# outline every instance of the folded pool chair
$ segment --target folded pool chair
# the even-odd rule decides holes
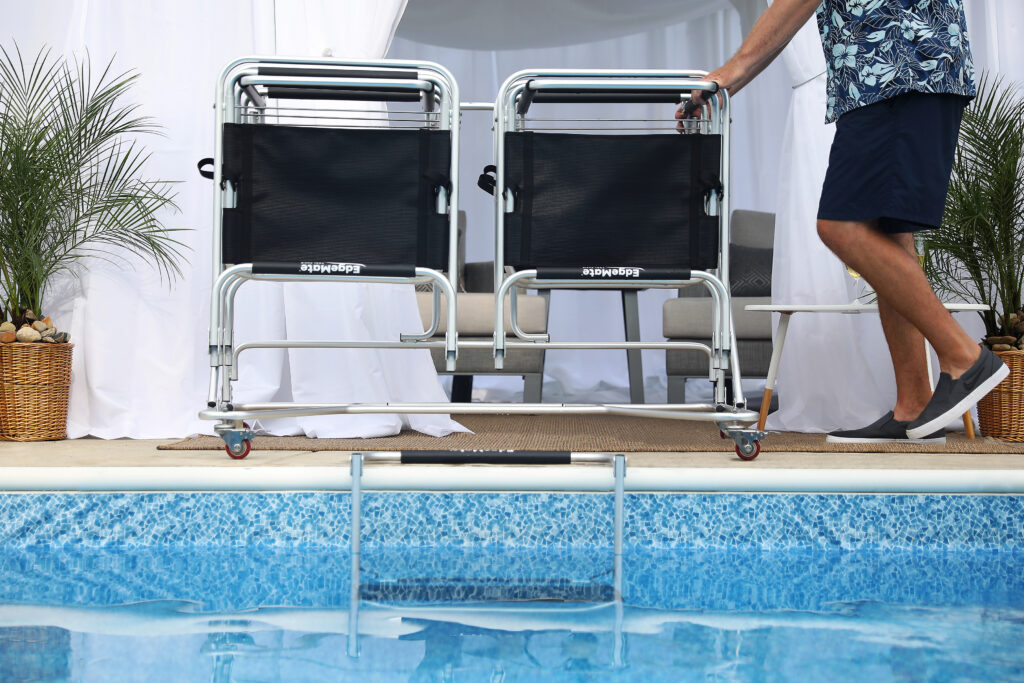
[[[215,420],[229,455],[238,459],[248,453],[252,434],[245,419],[346,412],[347,405],[257,404],[233,405],[232,382],[238,378],[238,355],[252,348],[442,348],[448,369],[453,370],[457,352],[456,302],[458,135],[459,97],[456,80],[440,65],[389,60],[372,62],[251,57],[236,60],[224,69],[216,91],[216,157],[201,163],[200,171],[215,181],[214,274],[209,341],[211,369],[208,408],[200,417]],[[433,284],[432,325],[392,340],[364,341],[268,340],[235,345],[232,336],[235,296],[240,286],[251,280]],[[445,333],[435,339],[444,297]]]
[[[724,91],[706,107],[702,119],[684,122],[684,135],[676,132],[672,106],[688,102],[692,90],[715,92],[717,84],[703,80],[705,71],[602,71],[528,70],[513,75],[501,86],[495,106],[495,165],[488,167],[478,184],[495,196],[495,364],[500,368],[509,349],[532,348],[561,349],[696,349],[708,355],[708,377],[714,384],[714,404],[604,405],[604,412],[642,416],[713,421],[736,442],[737,453],[746,460],[757,456],[764,433],[743,427],[757,415],[746,409],[737,354],[729,288],[729,216],[729,102]],[[551,342],[548,334],[527,334],[515,324],[516,293],[525,289],[628,289],[673,288],[694,284],[703,285],[711,295],[708,304],[713,320],[710,344],[694,342]],[[616,103],[663,103],[666,114],[658,119],[618,120],[599,116],[601,111]],[[504,301],[509,293],[513,336],[505,338]],[[727,381],[732,383],[732,402],[727,404]],[[549,110],[583,112],[556,116]],[[552,411],[572,408],[552,405]]]
[[[215,181],[214,272],[209,343],[211,371],[208,405],[199,417],[213,421],[230,457],[246,457],[253,434],[248,419],[353,413],[448,413],[453,405],[434,403],[232,403],[231,383],[238,377],[238,355],[252,348],[443,348],[446,371],[455,371],[458,350],[490,351],[496,370],[503,370],[510,350],[520,353],[550,349],[698,349],[707,354],[709,379],[715,384],[713,404],[460,404],[458,413],[600,413],[715,422],[743,459],[756,458],[764,433],[748,427],[758,416],[747,409],[741,388],[728,287],[728,192],[728,99],[724,93],[707,106],[703,120],[685,123],[686,135],[676,134],[671,105],[688,102],[692,90],[717,90],[701,71],[527,71],[510,77],[494,105],[496,167],[479,182],[495,194],[494,336],[460,340],[457,333],[459,116],[463,110],[492,110],[491,104],[460,103],[456,82],[440,65],[389,60],[366,62],[255,57],[240,59],[227,66],[218,85],[216,154],[209,175]],[[432,285],[434,305],[429,327],[394,340],[326,341],[274,340],[233,344],[234,294],[248,280],[385,282]],[[552,342],[544,330],[525,330],[518,297],[523,290],[677,288],[694,283],[708,288],[713,321],[712,342]],[[666,114],[656,120],[573,119],[559,124],[535,115],[550,103],[581,103],[598,106],[634,102],[665,104]],[[732,400],[727,402],[726,382],[732,382]]]

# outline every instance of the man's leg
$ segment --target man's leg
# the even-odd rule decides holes
[[[879,311],[882,327],[891,355],[896,381],[897,399],[894,411],[894,420],[909,422],[916,418],[928,403],[932,393],[927,371],[925,340],[920,331],[879,294],[878,299]],[[886,236],[916,260],[917,256],[912,233],[898,233]]]
[[[867,222],[818,220],[818,232],[824,243],[846,264],[861,274],[878,294],[880,301],[884,301],[907,322],[921,332],[928,340],[937,353],[941,370],[956,380],[979,359],[980,348],[955,321],[933,292],[915,256]]]

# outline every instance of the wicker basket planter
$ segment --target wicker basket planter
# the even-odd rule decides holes
[[[35,441],[66,439],[66,430],[71,373],[72,344],[28,343],[15,342],[0,344],[0,440],[19,441]]]
[[[991,392],[978,403],[979,426],[982,434],[1009,441],[1024,442],[1024,351],[995,352],[1010,369],[1010,374]]]

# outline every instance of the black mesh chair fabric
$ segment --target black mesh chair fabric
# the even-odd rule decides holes
[[[400,264],[443,269],[447,267],[448,216],[437,214],[435,207],[438,188],[447,184],[450,165],[450,132],[434,130],[362,130],[271,125],[225,124],[223,142],[223,177],[235,185],[238,206],[224,210],[223,263],[327,261],[372,264]]]
[[[705,215],[705,196],[712,188],[721,189],[721,138],[717,135],[608,135],[514,132],[505,134],[505,183],[515,196],[515,212],[505,216],[505,261],[518,269],[545,267],[628,266],[701,269],[717,268],[719,219]]]

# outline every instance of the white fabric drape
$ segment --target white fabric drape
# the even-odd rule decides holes
[[[195,173],[195,161],[213,151],[213,88],[223,65],[242,55],[255,53],[372,58],[384,56],[406,0],[234,0],[230,2],[131,0],[106,2],[26,3],[2,0],[5,29],[31,58],[44,43],[63,53],[90,54],[95,71],[113,57],[115,70],[135,69],[142,75],[132,96],[164,129],[165,137],[145,140],[153,155],[147,171],[153,177],[184,180],[176,187],[180,214],[166,216],[169,226],[193,229],[180,237],[191,249],[183,277],[170,289],[146,264],[130,259],[131,268],[98,261],[89,263],[79,280],[61,279],[47,295],[48,313],[76,342],[68,432],[72,436],[156,438],[213,432],[211,423],[198,420],[197,412],[204,406],[208,373],[205,346],[210,294],[212,186]],[[446,401],[427,351],[386,353],[372,350],[284,354],[280,351],[254,352],[242,362],[238,399],[277,398],[307,401]],[[258,336],[330,339],[333,335],[396,340],[400,332],[422,330],[411,287],[326,286],[321,289],[252,283],[239,290],[240,338]],[[404,422],[398,415],[320,417],[272,424],[276,433],[303,433],[313,436],[373,436],[396,433],[404,423],[435,436],[460,428],[446,416],[422,416]]]
[[[647,31],[660,26],[697,18],[725,8],[729,0],[645,0],[641,3],[610,2],[606,0],[520,0],[513,2],[469,0],[411,0],[399,34],[409,41],[470,50],[518,50],[586,43]]]
[[[210,285],[211,186],[195,174],[194,161],[211,153],[213,137],[212,101],[216,77],[223,65],[242,54],[266,53],[371,57],[384,54],[404,0],[182,0],[38,1],[0,0],[7,47],[12,37],[30,58],[43,43],[65,52],[89,53],[97,66],[116,56],[114,69],[135,68],[142,74],[133,96],[165,129],[166,137],[145,141],[154,154],[148,169],[152,177],[184,180],[177,188],[180,213],[168,217],[168,225],[195,230],[181,235],[191,250],[184,277],[169,289],[145,263],[125,268],[94,261],[79,279],[54,282],[48,312],[76,341],[69,434],[108,437],[170,437],[211,430],[195,413],[205,402],[208,369],[205,343]],[[848,301],[853,283],[836,260],[821,247],[812,223],[828,148],[821,78],[792,90],[824,69],[817,35],[807,35],[788,47],[784,64],[773,65],[734,100],[732,206],[778,212],[775,300]],[[816,316],[812,329],[801,332],[799,315],[792,324],[778,388],[782,409],[769,425],[818,431],[865,422],[891,406],[892,378],[875,317]],[[498,84],[513,71],[528,67],[716,67],[734,52],[749,26],[732,11],[719,10],[692,20],[604,42],[541,50],[492,52],[435,48],[408,41],[396,40],[390,56],[434,60],[453,68],[465,99],[493,100]],[[253,351],[243,362],[242,398],[294,398],[285,388],[298,378],[298,397],[331,394],[329,400],[437,400],[441,397],[425,352],[339,352],[296,362],[283,351]],[[310,303],[306,290],[253,283],[240,290],[240,336],[275,338],[283,331],[321,339],[342,333],[391,339],[417,321],[409,293],[367,294],[360,285],[331,291],[347,306]],[[969,0],[965,4],[976,65],[1024,81],[1024,2]],[[548,352],[549,378],[559,378],[566,396],[625,399],[626,374],[623,352]],[[463,199],[470,216],[469,258],[491,258],[489,197],[474,190],[476,172],[491,160],[487,117],[470,113],[464,117]],[[557,338],[621,339],[621,305],[616,294],[565,294],[553,296],[552,333]],[[662,292],[641,293],[642,328],[646,338],[660,338]],[[397,417],[375,416],[331,423],[367,436],[395,431],[401,424]],[[326,435],[331,432],[319,420],[274,425],[278,429]],[[644,352],[648,380],[664,377],[663,353]],[[454,427],[447,418],[425,418],[412,426],[434,434]],[[975,317],[959,316],[969,329],[979,330]],[[598,393],[601,386],[612,386],[612,397]],[[439,5],[433,0],[411,0],[416,5]],[[783,134],[787,151],[779,165]]]
[[[488,51],[442,47],[404,40],[401,26],[388,57],[405,58],[416,56],[445,64],[457,77],[464,100],[493,101],[499,86],[510,74],[525,68],[692,68],[709,70],[726,60],[738,48],[742,35],[740,15],[730,7],[706,15],[619,38],[562,47]],[[777,190],[775,174],[763,171],[776,165],[790,86],[783,66],[774,64],[733,103],[732,207],[773,211]],[[547,351],[545,401],[587,401],[596,400],[629,401],[625,351]],[[468,111],[463,117],[461,191],[460,202],[468,217],[468,261],[487,261],[493,258],[493,199],[476,188],[476,177],[493,156],[489,114]],[[553,291],[551,302],[550,332],[553,340],[623,340],[622,303],[618,292],[588,292]],[[675,291],[651,290],[640,293],[641,333],[646,340],[662,340],[662,303]],[[665,401],[665,352],[646,350],[643,354],[648,403]],[[475,384],[486,398],[520,400],[521,379],[480,377]],[[669,105],[597,108],[587,116],[671,117],[674,111]],[[562,113],[561,105],[546,105],[545,111]],[[578,34],[570,33],[564,41],[574,43]]]

